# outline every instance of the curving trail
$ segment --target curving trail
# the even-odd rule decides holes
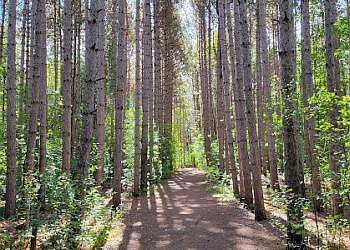
[[[221,202],[207,192],[206,172],[193,169],[180,169],[167,181],[155,187],[155,194],[150,197],[140,197],[133,200],[130,212],[125,218],[127,226],[124,233],[123,239],[119,246],[107,244],[106,249],[128,249],[132,250],[141,249],[164,249],[168,250],[195,249],[216,249],[220,250],[227,249],[240,249],[245,250],[254,249],[286,249],[282,246],[280,235],[277,230],[271,227],[267,221],[261,222],[254,221],[254,215],[246,210],[231,204]]]

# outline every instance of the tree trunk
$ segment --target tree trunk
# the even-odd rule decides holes
[[[38,191],[37,201],[38,203],[37,207],[33,206],[31,213],[33,214],[32,227],[32,232],[33,236],[31,239],[31,245],[30,250],[36,250],[36,244],[38,231],[41,221],[41,215],[45,208],[45,197],[46,193],[45,178],[46,169],[47,139],[47,63],[47,58],[46,17],[46,0],[41,0],[41,6],[42,10],[40,18],[39,26],[38,28],[42,34],[40,44],[40,86],[40,142],[39,165],[39,177],[38,179],[40,187]]]
[[[85,9],[86,15],[89,15],[87,24],[86,39],[85,66],[85,84],[83,96],[82,125],[80,144],[80,153],[77,168],[77,175],[79,180],[78,185],[78,190],[77,198],[84,203],[86,192],[88,176],[88,170],[90,166],[90,159],[92,144],[93,125],[95,96],[96,74],[97,42],[98,26],[97,28],[98,8],[98,1],[90,1],[90,12],[89,8]]]
[[[74,77],[73,89],[72,96],[72,125],[71,127],[72,135],[71,137],[72,139],[71,146],[72,144],[71,157],[75,157],[77,151],[79,140],[80,128],[79,128],[81,117],[80,107],[81,105],[81,76],[81,18],[82,15],[81,10],[81,0],[77,0],[75,4],[77,10],[75,14],[75,18],[76,42],[76,47],[75,56],[74,60],[76,61],[76,69]]]
[[[205,8],[204,4],[199,5],[200,11],[199,37],[199,52],[200,72],[201,94],[203,107],[202,109],[204,137],[204,142],[206,158],[207,166],[210,166],[211,154],[211,133],[210,118],[208,90],[207,62],[206,49],[205,14]]]
[[[31,75],[29,86],[30,108],[28,129],[27,144],[27,148],[26,155],[23,172],[23,191],[22,189],[23,197],[23,213],[25,214],[26,222],[24,226],[27,229],[29,225],[29,220],[30,204],[29,200],[31,199],[30,194],[34,190],[30,190],[32,185],[32,173],[34,166],[35,145],[36,145],[37,128],[38,122],[37,123],[39,104],[39,94],[40,82],[41,78],[40,75],[41,59],[42,33],[39,27],[40,27],[40,18],[44,17],[42,16],[43,8],[43,2],[40,0],[33,2],[32,9],[33,17],[32,21],[31,42],[31,56],[30,63],[31,69],[29,74]]]
[[[144,0],[144,9],[145,13],[144,18],[144,33],[143,48],[144,52],[143,65],[143,73],[142,77],[143,81],[142,102],[143,113],[142,122],[142,137],[141,141],[142,145],[141,152],[141,188],[143,192],[147,188],[148,176],[147,177],[148,169],[148,136],[150,121],[152,114],[150,114],[150,105],[152,105],[152,102],[150,102],[151,97],[152,79],[152,42],[151,19],[150,0]]]
[[[126,66],[125,55],[124,57],[125,49],[125,31],[126,33],[125,24],[126,17],[125,14],[125,0],[119,0],[118,3],[119,10],[118,11],[118,47],[116,77],[116,103],[115,126],[115,142],[114,163],[114,167],[113,190],[114,191],[113,198],[113,207],[116,209],[121,203],[121,196],[122,188],[121,184],[122,172],[122,161],[123,153],[122,149],[123,145],[124,121],[123,116],[124,118],[125,101],[124,94],[125,96],[126,76],[124,70]]]
[[[269,70],[270,65],[269,60],[267,40],[266,21],[266,13],[265,0],[259,0],[259,25],[261,40],[260,38],[263,73],[264,99],[265,98],[264,105],[265,103],[266,121],[267,134],[268,146],[269,166],[270,172],[270,178],[271,188],[274,190],[279,190],[278,174],[277,169],[277,159],[275,147],[275,141],[273,127],[273,113],[271,95],[270,68]]]
[[[140,191],[140,34],[139,36],[140,30],[140,0],[136,0],[136,13],[135,36],[136,49],[135,76],[135,134],[134,145],[135,149],[134,158],[134,187],[133,192],[134,196],[139,195]]]
[[[223,81],[221,61],[221,56],[220,49],[218,49],[217,52],[217,69],[216,73],[217,77],[216,95],[217,103],[217,130],[219,149],[219,167],[222,173],[226,171],[227,175],[230,172],[225,170],[227,169],[226,168],[224,160],[224,148],[225,144],[224,143],[225,135],[224,110],[223,89]]]
[[[265,146],[265,137],[264,114],[264,102],[263,97],[264,93],[262,83],[262,76],[261,59],[260,46],[261,48],[260,37],[260,30],[256,28],[256,78],[257,86],[256,95],[257,103],[258,135],[259,146],[261,154],[262,166],[262,172],[266,177],[267,173],[267,160]],[[257,14],[257,24],[259,21],[259,14]],[[259,8],[257,8],[257,11],[259,11]]]
[[[72,0],[65,0],[64,5],[64,22],[63,45],[63,59],[62,72],[61,76],[62,82],[63,107],[62,122],[62,141],[63,145],[62,150],[62,173],[69,174],[70,172],[71,148],[71,115],[72,111],[71,109],[72,103],[71,98],[72,96],[71,91],[72,83],[71,79],[72,67],[72,7]]]
[[[5,198],[6,202],[5,205],[4,218],[9,219],[7,218],[15,216],[16,212],[16,195],[17,191],[16,178],[16,109],[16,43],[16,0],[10,1],[9,10],[8,36],[7,57],[7,125],[7,144],[6,142],[7,150],[7,161],[6,184],[6,193]]]
[[[244,78],[243,76],[244,84],[244,89],[246,101],[246,113],[248,129],[248,133],[250,146],[251,161],[253,177],[253,182],[255,205],[255,220],[262,220],[266,219],[266,215],[264,205],[264,201],[262,188],[261,171],[261,160],[256,129],[256,120],[253,94],[252,87],[251,59],[251,54],[249,44],[250,43],[249,38],[247,16],[247,5],[245,0],[239,0],[240,19],[241,29],[242,29],[241,36],[242,56],[243,62]]]
[[[225,112],[226,134],[229,150],[230,162],[231,166],[233,183],[234,194],[239,194],[238,181],[237,176],[237,172],[235,164],[235,160],[233,144],[232,128],[231,113],[230,107],[229,78],[228,62],[227,49],[226,36],[224,26],[225,28],[224,9],[223,0],[219,0],[219,39],[221,52],[222,63],[223,79],[224,90]]]
[[[99,5],[98,28],[98,66],[97,98],[97,121],[96,136],[98,157],[97,162],[97,168],[94,173],[95,177],[95,183],[97,187],[101,190],[102,182],[102,177],[104,165],[105,129],[105,67],[105,12],[105,0],[99,0]]]
[[[340,92],[337,87],[336,81],[334,47],[334,35],[333,31],[335,18],[334,15],[335,1],[329,0],[324,0],[325,20],[325,37],[326,59],[327,87],[327,91],[334,95],[330,98],[332,99],[328,113],[329,121],[332,125],[330,129],[329,156],[329,162],[331,169],[334,174],[332,176],[332,188],[334,192],[332,203],[333,216],[338,215],[342,212],[340,206],[341,198],[338,192],[340,188],[340,180],[337,174],[339,173],[339,163],[341,155],[341,145],[339,133],[338,117],[340,116],[340,108],[337,102],[340,96]]]
[[[240,43],[241,39],[240,35],[241,29],[239,21],[239,15],[238,6],[235,2],[234,16],[235,20],[235,48],[233,42],[232,29],[232,24],[230,3],[228,1],[226,7],[230,48],[231,65],[231,69],[233,77],[233,92],[234,96],[236,125],[238,150],[239,152],[238,156],[239,156],[240,169],[242,172],[243,179],[240,180],[244,182],[244,193],[241,189],[241,197],[244,197],[244,201],[247,206],[251,205],[253,202],[253,198],[251,180],[251,166],[249,161],[246,130],[247,126],[245,114],[245,97],[243,89],[243,69]]]
[[[297,231],[292,228],[292,225],[302,225],[302,211],[297,206],[299,197],[302,197],[302,187],[300,178],[302,174],[302,164],[299,148],[301,145],[298,135],[298,125],[299,127],[298,117],[295,111],[297,108],[297,104],[295,98],[296,89],[295,80],[295,55],[294,37],[293,24],[294,20],[293,13],[293,0],[279,0],[280,16],[279,20],[280,24],[280,67],[282,90],[282,96],[284,104],[283,113],[283,133],[284,149],[285,171],[285,180],[286,184],[291,191],[287,198],[289,202],[287,213],[288,219],[287,223],[288,243],[292,244],[295,247],[301,247],[302,241],[301,229]]]
[[[208,95],[209,101],[209,106],[211,130],[211,135],[213,138],[216,134],[216,128],[214,110],[213,99],[212,80],[212,52],[211,35],[212,31],[211,24],[211,15],[212,17],[211,10],[211,5],[212,4],[208,3],[208,87],[209,97]]]
[[[25,58],[26,52],[25,54],[26,45],[26,41],[27,27],[29,12],[29,1],[25,0],[24,3],[23,13],[21,41],[21,49],[20,70],[20,87],[19,108],[19,119],[21,124],[25,123],[24,122],[23,120],[24,114],[24,101],[25,95],[24,97],[25,89],[25,66],[24,68],[25,62]],[[1,63],[1,57],[0,59],[0,65]],[[1,54],[3,52],[1,51],[0,51]]]
[[[319,167],[317,159],[318,152],[316,146],[315,115],[312,113],[314,109],[314,104],[310,103],[310,99],[312,98],[313,94],[313,84],[312,65],[311,48],[310,25],[309,0],[301,0],[302,19],[302,37],[304,38],[303,42],[302,57],[303,62],[302,73],[302,79],[303,105],[306,110],[304,113],[304,132],[306,155],[305,153],[307,166],[311,169],[312,179],[312,190],[314,199],[314,209],[319,212],[321,208],[321,203],[319,199],[320,191],[319,171]]]

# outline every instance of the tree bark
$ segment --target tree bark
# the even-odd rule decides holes
[[[262,172],[266,177],[267,173],[267,166],[268,160],[266,156],[265,143],[265,137],[264,114],[264,102],[263,98],[264,94],[262,83],[262,76],[261,59],[260,46],[261,48],[260,37],[260,30],[256,28],[256,79],[257,85],[256,94],[257,104],[258,134],[259,148],[260,148],[262,164]],[[259,23],[259,13],[257,16],[257,23]],[[257,13],[259,10],[259,8],[257,8]]]
[[[87,29],[86,34],[85,72],[85,84],[83,96],[82,125],[80,144],[80,153],[77,166],[78,188],[77,198],[84,203],[84,201],[86,194],[88,175],[88,170],[90,166],[90,157],[92,145],[93,122],[95,106],[94,108],[95,98],[96,72],[97,44],[97,39],[98,29],[97,25],[98,11],[98,1],[91,0],[90,5],[90,12],[89,7],[85,9],[86,15],[88,15]]]
[[[47,156],[46,158],[47,150],[47,63],[46,65],[47,57],[47,51],[46,20],[46,0],[41,0],[40,7],[42,10],[38,29],[39,29],[42,35],[40,41],[41,46],[40,47],[40,99],[40,141],[39,164],[39,174],[38,181],[40,187],[38,191],[37,201],[38,203],[37,207],[33,206],[31,212],[34,218],[31,223],[32,223],[32,232],[33,236],[31,239],[31,245],[30,250],[36,250],[36,243],[37,239],[38,229],[40,225],[41,217],[41,212],[43,212],[45,208],[45,202],[46,190],[45,179]]]
[[[206,47],[206,43],[205,8],[204,3],[199,4],[200,17],[199,32],[199,51],[200,73],[201,93],[202,101],[202,105],[203,103],[202,109],[204,137],[204,141],[205,151],[207,166],[210,166],[211,154],[211,132],[210,117],[209,104],[208,81],[207,62]]]
[[[264,105],[265,103],[266,123],[267,134],[268,146],[269,166],[270,172],[270,178],[271,188],[274,190],[279,190],[278,174],[277,169],[277,158],[276,154],[274,133],[273,126],[273,113],[271,95],[271,90],[270,71],[269,67],[270,65],[269,60],[267,40],[266,21],[266,11],[265,0],[259,0],[259,25],[261,40],[260,38],[261,46],[261,50],[263,73],[264,97],[265,98]]]
[[[126,63],[124,54],[125,52],[125,22],[126,18],[125,13],[125,0],[119,0],[118,3],[119,10],[118,11],[118,46],[116,78],[116,103],[115,126],[115,142],[114,163],[114,167],[113,190],[114,191],[113,198],[113,207],[116,209],[121,203],[121,196],[122,188],[121,184],[122,172],[123,165],[122,164],[123,153],[122,149],[123,145],[124,121],[123,116],[124,118],[125,101],[124,94],[125,96],[126,78],[125,71]]]
[[[105,20],[104,22],[105,14],[105,0],[99,0],[98,33],[98,65],[97,97],[97,121],[96,136],[98,157],[97,160],[97,168],[94,173],[96,186],[101,190],[102,182],[102,177],[104,165],[104,161],[105,149],[104,151],[105,143],[105,88],[105,26]]]
[[[287,211],[288,223],[287,232],[288,236],[287,241],[295,247],[301,247],[302,243],[302,234],[298,231],[293,230],[292,225],[297,224],[302,226],[302,211],[297,208],[298,200],[302,195],[302,182],[301,178],[302,174],[302,163],[299,149],[301,145],[300,139],[298,132],[299,123],[297,113],[296,115],[297,105],[295,95],[296,91],[295,78],[295,53],[293,24],[294,20],[293,11],[293,0],[279,0],[280,15],[279,19],[280,27],[280,69],[282,89],[282,99],[284,103],[283,114],[283,132],[285,171],[285,182],[291,192],[288,196],[289,203]]]
[[[245,0],[239,0],[240,20],[241,28],[242,30],[241,35],[241,39],[243,66],[244,76],[243,74],[244,85],[244,89],[246,101],[246,113],[248,129],[248,133],[250,146],[250,150],[253,179],[253,183],[255,204],[255,220],[262,220],[266,219],[266,215],[264,205],[264,201],[262,188],[261,171],[261,160],[256,129],[256,120],[252,84],[251,61],[251,54],[249,44],[250,43],[249,38],[247,16],[247,5]]]
[[[72,96],[71,92],[72,86],[71,76],[72,72],[72,12],[72,0],[65,0],[64,5],[64,17],[63,46],[63,62],[61,74],[62,84],[63,105],[62,124],[62,141],[63,145],[62,150],[62,173],[66,174],[70,174],[71,148],[71,118],[72,108],[71,110],[72,102]]]
[[[141,152],[141,188],[142,190],[147,188],[148,176],[147,177],[148,169],[148,136],[150,121],[152,114],[150,114],[150,105],[153,105],[150,101],[151,90],[152,86],[152,40],[151,23],[151,19],[150,0],[144,0],[144,12],[145,10],[144,19],[144,33],[143,48],[144,52],[143,65],[143,73],[142,77],[143,81],[142,102],[143,113],[142,122],[142,136],[141,141],[142,145]]]
[[[234,194],[239,194],[238,181],[237,176],[237,172],[235,164],[235,160],[233,144],[232,128],[231,113],[230,107],[229,78],[228,62],[227,49],[226,36],[224,26],[225,28],[224,9],[223,0],[219,0],[219,39],[221,52],[222,64],[223,79],[224,91],[225,113],[226,133],[227,142],[228,142],[230,161],[232,174]]]
[[[320,196],[319,198],[321,188],[319,178],[319,167],[317,159],[318,152],[316,146],[315,116],[313,113],[314,107],[315,105],[311,103],[310,99],[312,98],[313,94],[313,84],[312,65],[311,48],[310,25],[309,0],[301,0],[302,19],[302,32],[304,40],[303,39],[302,58],[303,62],[302,71],[302,83],[303,101],[303,105],[306,110],[304,113],[304,132],[306,155],[306,162],[308,166],[311,170],[312,178],[312,188],[314,204],[314,209],[319,212],[321,208]]]
[[[221,61],[221,53],[220,49],[221,48],[217,49],[217,69],[216,73],[217,79],[216,94],[217,106],[216,104],[217,110],[217,132],[219,148],[219,167],[221,171],[222,172],[226,172],[227,176],[229,173],[229,171],[226,171],[226,167],[224,159],[224,152],[225,142],[224,144],[225,135],[224,130],[225,132],[224,114],[224,110],[223,89],[223,79]]]
[[[211,5],[209,1],[208,6],[208,87],[209,97],[208,95],[209,101],[209,108],[211,123],[210,121],[211,127],[211,135],[213,139],[216,134],[216,127],[214,109],[213,99],[212,80],[212,49],[211,32],[212,34],[211,19],[212,16],[211,11]]]
[[[25,0],[24,3],[23,13],[21,41],[21,49],[20,70],[20,87],[19,108],[19,119],[22,124],[23,124],[24,111],[24,107],[25,79],[25,59],[26,51],[25,53],[26,45],[26,41],[27,27],[29,12],[29,1]],[[1,63],[1,57],[0,59],[0,65]],[[3,52],[1,51],[0,51],[1,54]],[[0,41],[2,44],[2,39],[1,41]]]
[[[7,150],[7,161],[6,184],[5,205],[4,218],[8,219],[9,218],[15,216],[16,212],[16,196],[17,192],[16,177],[16,0],[10,1],[9,10],[8,36],[7,57],[7,104],[7,144],[6,142]]]
[[[337,117],[341,116],[340,115],[340,108],[337,102],[341,94],[337,86],[336,80],[335,63],[335,58],[334,54],[335,50],[334,39],[334,27],[335,17],[334,15],[335,1],[331,0],[324,0],[325,22],[325,42],[326,56],[327,90],[331,95],[331,102],[330,107],[328,111],[329,122],[331,123],[330,133],[329,152],[329,162],[331,169],[334,174],[332,176],[332,187],[334,194],[332,201],[332,206],[333,216],[338,215],[342,212],[340,207],[341,199],[339,194],[340,184],[340,180],[337,175],[339,172],[339,163],[342,151],[339,133],[339,126]]]
[[[245,114],[245,97],[243,89],[243,66],[240,41],[241,41],[240,32],[241,34],[241,29],[239,21],[239,14],[238,5],[235,1],[234,13],[235,25],[235,47],[233,43],[231,12],[230,3],[228,2],[227,11],[227,16],[229,36],[230,47],[231,65],[231,69],[233,77],[233,88],[235,107],[235,112],[238,150],[239,152],[239,157],[240,169],[242,172],[243,179],[240,181],[244,183],[244,193],[241,189],[241,197],[244,198],[244,201],[247,206],[251,205],[253,202],[253,197],[251,181],[251,166],[249,162],[248,150],[247,143],[247,135],[246,130],[247,126]]]
[[[135,74],[135,132],[134,145],[135,149],[134,158],[134,187],[133,192],[134,196],[139,195],[140,191],[140,34],[139,36],[140,30],[140,0],[136,0],[136,14],[135,35],[136,51]],[[160,126],[159,125],[156,121],[156,125]]]

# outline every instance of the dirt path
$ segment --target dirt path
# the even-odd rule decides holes
[[[270,226],[267,221],[261,222],[254,221],[254,215],[246,210],[231,204],[222,203],[208,193],[205,172],[194,169],[182,169],[175,173],[171,179],[155,187],[155,194],[150,197],[140,197],[133,200],[130,212],[125,218],[127,226],[124,233],[123,239],[119,246],[107,244],[105,249],[164,249],[168,250],[193,249],[240,249],[244,250],[253,249],[286,249],[281,244],[278,232]]]

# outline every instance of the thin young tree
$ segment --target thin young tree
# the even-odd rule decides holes
[[[243,70],[244,74],[243,76],[244,88],[246,103],[246,112],[249,142],[250,146],[250,150],[253,179],[254,198],[255,206],[255,220],[262,220],[266,219],[266,214],[264,205],[264,201],[262,188],[261,171],[261,161],[260,152],[258,144],[258,139],[256,129],[256,120],[253,94],[252,83],[251,60],[251,56],[249,34],[247,15],[247,4],[245,0],[238,0],[239,6],[241,32],[241,44],[242,48]]]
[[[16,170],[16,0],[12,0],[14,1],[10,1],[9,10],[8,36],[7,37],[8,41],[7,52],[7,117],[7,159],[6,186],[5,205],[4,218],[9,218],[15,216],[16,212],[16,192],[17,194],[16,175],[17,171]]]

